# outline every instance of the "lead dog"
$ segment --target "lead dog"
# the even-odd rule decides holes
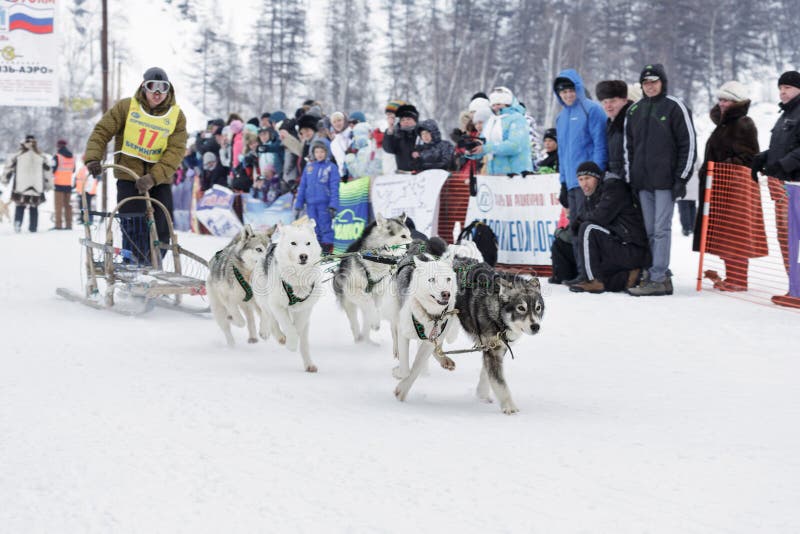
[[[254,314],[259,312],[253,298],[253,293],[249,281],[254,270],[266,257],[273,229],[265,233],[255,233],[250,225],[246,225],[231,241],[226,247],[216,253],[209,263],[209,273],[206,284],[210,307],[213,315],[224,334],[228,345],[234,346],[234,339],[231,330],[231,324],[241,327],[247,324],[249,344],[257,342]]]
[[[513,401],[503,373],[503,358],[514,342],[524,335],[533,335],[539,332],[544,310],[544,303],[538,278],[527,279],[502,275],[487,264],[472,259],[455,257],[454,266],[458,280],[456,304],[460,325],[478,346],[482,346],[483,364],[476,395],[485,402],[491,402],[490,386],[499,402],[501,410],[506,414],[516,413],[518,409]]]
[[[322,293],[321,270],[318,265],[321,255],[321,248],[314,233],[315,221],[306,219],[289,225],[277,224],[278,242],[272,246],[262,262],[262,267],[255,270],[252,279],[256,302],[261,312],[262,321],[260,334],[266,338],[270,332],[291,351],[299,349],[306,372],[317,372],[317,368],[311,360],[309,348],[309,325],[311,312]]]
[[[400,364],[392,371],[395,378],[401,379],[394,393],[399,400],[404,400],[417,377],[425,368],[432,353],[443,368],[453,370],[456,364],[449,358],[434,354],[434,344],[443,340],[454,341],[458,331],[457,319],[452,315],[457,287],[451,261],[426,258],[422,255],[408,255],[400,262],[392,279],[391,290],[385,306],[385,314],[391,323],[394,353]],[[419,342],[418,349],[412,366],[409,370],[409,343],[412,339]]]
[[[333,288],[339,303],[347,315],[353,337],[356,342],[369,341],[370,330],[378,330],[380,326],[382,300],[390,281],[392,265],[368,260],[360,256],[351,256],[343,258],[333,278]],[[412,243],[411,233],[405,224],[405,214],[395,218],[385,218],[378,213],[375,220],[366,227],[362,236],[348,247],[347,252],[379,251],[371,254],[385,256],[402,256],[405,251],[401,246]],[[359,327],[359,310],[361,314],[361,323]]]

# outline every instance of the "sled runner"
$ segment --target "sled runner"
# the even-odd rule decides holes
[[[178,243],[169,211],[164,204],[153,198],[147,192],[140,196],[129,197],[118,203],[111,212],[90,212],[98,224],[89,224],[90,213],[86,208],[81,212],[85,235],[80,241],[82,254],[81,263],[82,294],[66,288],[57,288],[56,293],[65,298],[98,309],[103,309],[126,315],[140,315],[158,306],[198,314],[207,313],[209,309],[203,297],[206,293],[205,283],[208,273],[208,264],[206,260],[181,247]],[[159,242],[155,221],[155,210],[160,210],[166,220],[170,238],[169,244]],[[144,213],[130,213],[122,208],[131,202],[144,200],[146,208]],[[140,178],[128,168],[114,164],[107,164],[102,167],[127,174],[135,179]],[[84,191],[83,206],[88,206]],[[91,232],[96,228],[94,238]]]

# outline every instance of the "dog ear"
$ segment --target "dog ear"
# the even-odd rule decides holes
[[[256,234],[255,233],[251,225],[250,224],[246,224],[242,229],[241,234],[242,232],[242,238],[245,239],[252,237]]]
[[[497,282],[500,290],[499,292],[500,296],[504,296],[509,291],[513,289],[513,283],[505,279],[506,278],[498,277]]]
[[[376,226],[381,227],[385,224],[385,219],[380,213],[376,213],[376,219],[375,217],[376,225]]]
[[[271,227],[268,228],[265,232],[266,235],[269,240],[274,235],[278,228],[278,224],[276,224]]]
[[[407,217],[407,216],[404,211],[398,218],[401,223],[401,224],[405,224]]]
[[[535,276],[530,279],[529,283],[533,288],[537,289],[541,289],[541,286],[540,281],[538,277]]]

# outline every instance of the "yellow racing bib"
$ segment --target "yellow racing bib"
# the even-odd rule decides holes
[[[145,113],[135,96],[131,101],[123,137],[122,153],[152,163],[158,162],[167,146],[169,137],[175,129],[180,111],[179,105],[172,105],[167,113],[161,116],[155,116]]]

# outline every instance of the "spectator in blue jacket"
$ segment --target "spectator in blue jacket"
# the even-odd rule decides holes
[[[583,162],[592,161],[605,171],[608,159],[606,131],[606,115],[601,105],[588,99],[582,78],[574,69],[567,69],[560,72],[553,85],[557,98],[563,107],[556,120],[559,169],[560,179],[562,186],[561,198],[567,198],[568,217],[571,223],[580,215],[586,198],[580,189],[577,177],[577,168]],[[578,265],[578,277],[571,282],[576,283],[587,279],[583,266]],[[573,245],[575,256],[579,258],[579,241],[575,238]]]
[[[329,253],[333,250],[334,234],[331,221],[336,217],[339,205],[339,193],[340,177],[337,165],[330,160],[330,142],[326,139],[320,138],[313,141],[311,150],[314,160],[305,166],[299,186],[295,203],[295,217],[297,218],[305,205],[308,217],[315,220],[316,224],[315,229],[318,240],[324,253]]]
[[[480,147],[475,148],[470,155],[470,159],[481,159],[488,156],[487,173],[494,175],[507,175],[527,173],[533,172],[533,163],[531,155],[531,143],[530,132],[524,109],[510,90],[504,87],[496,87],[489,96],[489,100],[492,110],[495,114],[484,126],[481,134],[484,144]]]

